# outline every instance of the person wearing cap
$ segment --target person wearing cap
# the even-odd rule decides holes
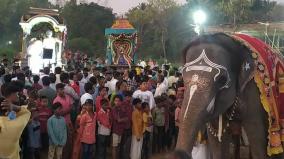
[[[94,92],[93,84],[89,82],[85,84],[84,89],[86,93],[83,94],[80,99],[81,105],[83,105],[86,101],[86,100],[90,99],[93,100],[93,96],[92,95]]]

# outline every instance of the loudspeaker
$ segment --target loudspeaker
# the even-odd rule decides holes
[[[43,59],[52,59],[53,53],[53,49],[48,49],[44,48],[43,51]]]

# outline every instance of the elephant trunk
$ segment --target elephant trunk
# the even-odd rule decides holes
[[[185,151],[190,157],[191,153],[191,152],[195,143],[198,132],[203,124],[201,117],[197,114],[191,113],[192,112],[188,113],[189,118],[182,122],[181,123],[179,127],[179,132],[177,144],[176,149],[179,150]]]
[[[181,112],[179,130],[178,140],[177,143],[176,150],[186,152],[188,156],[191,156],[191,154],[194,144],[195,144],[198,132],[204,126],[208,119],[207,117],[214,107],[215,98],[210,95],[210,93],[206,94],[208,95],[201,94],[197,92],[193,95],[191,95],[185,98],[183,102],[183,106]],[[203,97],[202,99],[199,97]]]

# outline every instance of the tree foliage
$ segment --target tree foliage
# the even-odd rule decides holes
[[[69,3],[63,8],[62,13],[63,16],[66,21],[68,30],[68,37],[69,41],[72,41],[72,39],[81,38],[87,39],[91,44],[92,46],[92,50],[90,50],[89,54],[95,54],[98,56],[104,56],[105,54],[106,44],[106,40],[104,34],[104,29],[110,27],[112,24],[114,20],[114,14],[113,14],[111,9],[100,6],[94,3],[92,3],[88,5],[86,4],[76,5],[72,3]]]

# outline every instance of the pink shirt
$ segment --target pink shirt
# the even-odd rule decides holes
[[[63,98],[59,96],[58,96],[54,99],[53,104],[58,102],[61,103],[62,107],[62,110],[65,115],[63,115],[65,119],[66,123],[71,123],[70,110],[71,112],[73,101],[71,97],[67,95],[66,94],[64,98]]]
[[[80,130],[79,130],[81,135],[80,140],[83,143],[90,144],[94,144],[96,140],[95,141],[96,123],[96,114],[95,112],[93,118],[87,113],[86,113],[82,115],[80,122]]]

